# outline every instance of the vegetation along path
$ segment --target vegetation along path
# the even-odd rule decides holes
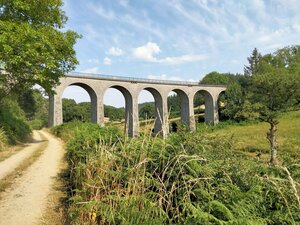
[[[0,203],[0,225],[15,224],[29,225],[30,224],[39,224],[41,221],[43,213],[47,206],[47,197],[51,190],[51,187],[54,181],[54,178],[58,175],[60,162],[62,161],[64,152],[60,141],[55,138],[44,131],[38,131],[48,140],[48,144],[42,155],[33,163],[15,183],[10,191],[8,191],[1,196]],[[42,141],[41,137],[35,133],[35,142]]]

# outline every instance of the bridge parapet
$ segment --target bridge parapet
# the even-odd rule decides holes
[[[107,75],[101,74],[87,73],[77,72],[74,72],[66,74],[66,77],[84,78],[102,80],[116,81],[120,81],[134,83],[139,83],[160,84],[172,85],[191,86],[195,86],[216,87],[224,87],[226,86],[220,85],[215,85],[199,84],[199,82],[185,81],[166,80],[160,79],[151,79],[145,78],[129,77],[123,76]]]

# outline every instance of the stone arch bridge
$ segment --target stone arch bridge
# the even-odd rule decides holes
[[[103,99],[105,92],[108,88],[114,88],[120,91],[123,95],[125,99],[125,129],[129,136],[138,136],[139,132],[139,123],[138,100],[139,93],[143,90],[147,90],[153,95],[155,102],[155,112],[154,133],[160,133],[165,137],[169,132],[168,114],[167,99],[170,92],[173,91],[180,97],[181,103],[181,121],[189,127],[191,131],[195,131],[195,123],[193,103],[194,97],[197,92],[201,92],[205,100],[205,123],[212,125],[218,123],[218,105],[217,101],[220,93],[226,90],[225,86],[213,85],[202,85],[195,82],[173,81],[158,80],[135,78],[79,73],[71,73],[60,79],[60,84],[54,90],[56,94],[50,96],[49,123],[50,126],[58,125],[63,123],[62,108],[62,94],[67,87],[73,85],[79,86],[85,89],[89,94],[91,101],[91,118],[92,122],[104,125],[104,110]]]

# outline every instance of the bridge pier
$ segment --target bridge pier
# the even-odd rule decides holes
[[[194,104],[193,97],[190,97],[189,95],[188,102],[188,106],[187,106],[189,109],[188,128],[189,126],[190,131],[192,131],[192,132],[196,130],[195,118],[194,113]]]
[[[51,127],[59,125],[63,123],[62,108],[62,101],[60,95],[56,94],[53,94],[49,95],[49,112],[48,123],[49,127]]]

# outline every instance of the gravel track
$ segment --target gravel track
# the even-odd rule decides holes
[[[51,135],[44,131],[38,131],[47,139],[48,145],[40,157],[25,171],[21,177],[16,180],[11,189],[3,194],[0,203],[0,225],[29,225],[42,224],[42,216],[47,206],[47,197],[50,192],[55,179],[59,172],[60,168],[60,163],[63,159],[64,151],[61,142]],[[42,140],[34,131],[36,143]],[[24,161],[26,158],[22,157]],[[10,161],[13,162],[17,161]]]

